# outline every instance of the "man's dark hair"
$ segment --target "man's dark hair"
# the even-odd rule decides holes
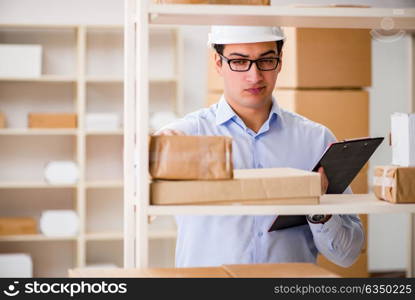
[[[221,55],[223,55],[224,48],[225,44],[213,44],[213,47],[216,51],[218,53]],[[278,56],[281,52],[284,42],[284,40],[280,40],[276,41],[277,51]]]

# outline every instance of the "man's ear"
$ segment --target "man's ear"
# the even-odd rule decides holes
[[[224,76],[222,74],[222,66],[223,62],[220,56],[216,51],[214,55],[215,68],[217,72],[220,76]]]
[[[277,69],[277,74],[280,73],[281,69],[282,69],[283,57],[283,52],[282,49],[279,55],[280,58],[279,63]]]

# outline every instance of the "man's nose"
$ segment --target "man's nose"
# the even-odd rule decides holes
[[[247,75],[246,77],[247,81],[255,83],[261,81],[263,78],[262,71],[258,69],[258,68],[255,62],[251,66],[251,68],[247,71]]]

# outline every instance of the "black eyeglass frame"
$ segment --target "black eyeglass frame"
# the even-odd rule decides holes
[[[261,58],[254,60],[243,58],[230,59],[218,53],[218,55],[228,63],[230,69],[235,72],[248,72],[252,66],[253,63],[255,63],[259,71],[271,71],[275,70],[278,66],[280,61],[280,57],[279,56],[275,57],[267,57]],[[241,60],[245,61],[249,61],[250,63],[247,69],[245,70],[234,70],[231,65],[232,61],[241,61]],[[276,60],[277,62],[275,67],[271,69],[261,69],[258,64],[259,61],[264,60],[269,60],[271,59]]]

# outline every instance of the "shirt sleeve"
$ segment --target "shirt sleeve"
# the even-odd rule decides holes
[[[343,267],[348,267],[352,265],[359,256],[365,240],[363,228],[360,218],[357,215],[353,214],[351,215],[333,215],[325,224],[314,224],[309,222],[309,224],[315,244],[320,253],[324,255],[326,258],[334,263]],[[326,136],[326,145],[336,140],[333,134],[327,129]],[[353,190],[349,187],[345,190],[344,194],[351,194]]]

